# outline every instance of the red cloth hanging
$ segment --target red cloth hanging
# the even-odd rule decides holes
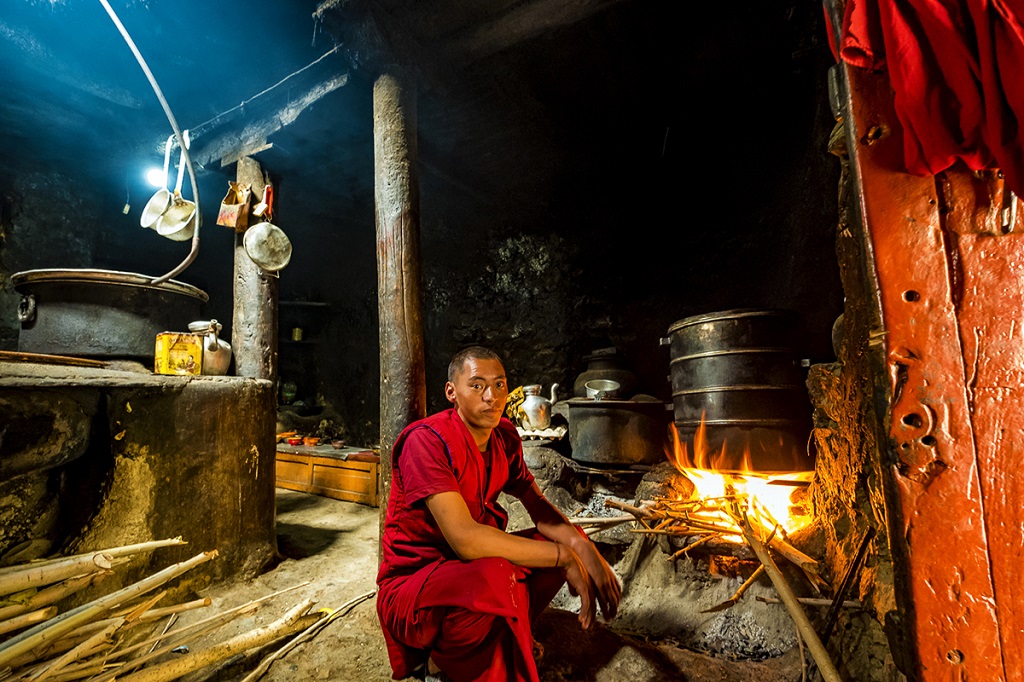
[[[1018,195],[1024,193],[1024,138],[1019,121],[1024,117],[1024,1],[1012,0],[849,0],[845,6],[839,52],[843,61],[857,67],[888,72],[893,89],[895,110],[904,132],[904,157],[908,172],[921,176],[939,173],[962,161],[970,170],[1001,169],[1008,188]]]

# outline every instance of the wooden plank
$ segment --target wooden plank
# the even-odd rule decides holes
[[[376,494],[377,490],[377,465],[356,463],[365,468],[353,468],[349,465],[313,465],[313,478],[309,492],[337,499],[362,503],[372,506],[377,506]]]
[[[887,418],[893,449],[886,485],[889,537],[897,583],[897,600],[905,617],[917,670],[905,672],[922,680],[976,679],[995,682],[1006,679],[985,526],[985,515],[955,300],[959,291],[950,274],[957,272],[944,229],[935,177],[913,177],[904,169],[902,130],[893,110],[892,91],[887,75],[844,66],[849,92],[844,103],[848,146],[860,201],[870,267],[874,267],[881,327],[873,331],[872,347],[884,349],[891,401]]]
[[[277,484],[281,487],[293,487],[293,489],[308,490],[312,480],[312,465],[307,457],[297,456],[286,456],[278,452],[276,460],[276,476]]]
[[[1024,344],[1020,343],[1024,329],[1024,231],[1019,200],[1006,190],[1003,179],[994,171],[986,173],[949,173],[945,179],[944,192],[958,265],[958,315],[964,364],[967,369],[967,396],[973,419],[973,426],[983,507],[1000,640],[1008,679],[1018,679],[1024,672],[1024,612],[1016,607],[1024,597],[1019,571],[1024,540],[1024,481],[1015,455],[1024,450]]]

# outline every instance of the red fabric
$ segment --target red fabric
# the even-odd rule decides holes
[[[1001,169],[1008,188],[1018,195],[1024,193],[1024,141],[1019,121],[1024,115],[1024,27],[1021,22],[1024,6],[1020,0],[908,0],[900,3],[882,0],[849,0],[844,12],[840,54],[844,61],[856,67],[888,71],[894,94],[894,107],[904,133],[904,157],[908,172],[921,176],[936,174],[962,161],[970,170]]]
[[[536,680],[530,625],[531,599],[538,588],[544,594],[555,577],[558,585],[546,596],[545,606],[561,585],[561,571],[540,580],[544,587],[533,588],[534,575],[546,572],[526,570],[501,559],[459,560],[440,532],[424,502],[426,496],[446,491],[460,491],[475,521],[505,530],[508,516],[497,500],[502,491],[519,498],[535,480],[523,460],[521,442],[514,426],[505,418],[492,434],[487,453],[481,455],[456,410],[447,410],[413,424],[401,433],[392,450],[392,481],[382,540],[383,558],[377,578],[378,589],[377,606],[395,679],[407,678],[434,651],[435,660],[453,680],[497,679]]]

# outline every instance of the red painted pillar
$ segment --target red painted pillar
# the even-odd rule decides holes
[[[934,177],[913,177],[904,170],[902,133],[893,108],[891,87],[887,75],[842,65],[846,86],[843,113],[869,262],[874,274],[879,318],[872,335],[873,348],[884,354],[890,400],[886,417],[891,449],[881,455],[888,462],[889,525],[899,601],[913,651],[916,680],[1024,680],[1024,612],[1014,613],[1024,590],[1016,576],[1024,542],[1024,480],[1016,460],[1024,450],[1024,240],[1020,221],[1010,214],[1018,199],[1006,195],[997,172],[977,174],[958,168]]]

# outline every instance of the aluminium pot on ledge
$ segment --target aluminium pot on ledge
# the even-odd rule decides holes
[[[574,460],[600,465],[627,466],[638,464],[655,464],[666,459],[666,448],[671,439],[669,430],[671,406],[652,397],[637,396],[631,400],[576,398],[568,400],[569,439]]]

